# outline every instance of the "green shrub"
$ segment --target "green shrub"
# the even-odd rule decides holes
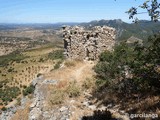
[[[154,90],[160,90],[160,62],[160,35],[156,35],[154,36],[149,38],[145,45],[141,45],[137,43],[136,43],[132,46],[125,43],[122,43],[118,45],[116,45],[113,52],[106,51],[102,53],[99,57],[99,62],[95,65],[94,69],[97,74],[97,78],[101,80],[103,80],[107,82],[107,84],[117,84],[118,87],[120,82],[121,81],[129,79],[130,79],[131,82],[124,82],[123,85],[126,84],[130,90],[129,85],[133,91],[134,90],[136,85],[137,90],[138,89],[145,90],[150,90],[154,87]],[[129,76],[126,75],[126,72],[128,72]]]
[[[25,85],[23,85],[24,90],[26,88],[28,87]]]
[[[14,70],[14,68],[10,68],[6,71],[11,72],[15,71]]]
[[[115,46],[115,47],[113,52],[107,51],[103,52],[99,57],[99,61],[95,67],[94,68],[95,72],[96,72],[99,79],[106,80],[120,79],[125,77],[125,67],[129,65],[128,64],[134,60],[134,56],[133,49],[130,47],[126,45],[128,44],[122,43],[119,45]]]
[[[2,90],[1,88],[0,91],[0,98],[3,100],[1,101],[8,103],[6,102],[10,102],[14,99],[12,98],[16,98],[20,93],[20,89],[18,87],[14,87],[4,86],[6,87]]]
[[[62,62],[63,61],[59,61],[55,64],[54,69],[59,69]]]
[[[38,62],[43,62],[46,61],[42,58],[40,58]]]
[[[63,50],[57,50],[55,51],[54,51],[48,54],[48,58],[52,60],[60,59],[64,59],[63,51],[64,52]]]
[[[4,107],[0,110],[5,111],[8,109],[5,107]]]
[[[3,88],[3,84],[0,83],[0,88]]]
[[[148,41],[147,41],[145,46],[141,46],[137,45],[136,46],[134,50],[134,51],[136,54],[136,56],[134,60],[130,65],[130,67],[132,70],[133,75],[133,79],[139,84],[147,89],[154,88],[158,90],[160,90],[160,72],[157,70],[160,69],[160,35],[156,35],[152,37],[149,37]]]
[[[7,55],[1,56],[0,57],[0,65],[3,66],[7,66],[10,62],[17,61],[15,62],[20,63],[20,61],[28,57],[22,55],[20,52],[21,51],[15,51]]]
[[[31,85],[27,87],[23,90],[23,95],[26,96],[33,93],[35,89],[36,88],[32,85]]]
[[[37,77],[39,77],[43,74],[39,73],[38,72]]]

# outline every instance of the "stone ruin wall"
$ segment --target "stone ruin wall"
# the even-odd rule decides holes
[[[64,47],[65,51],[64,54],[66,58],[74,59],[87,60],[97,60],[100,53],[106,50],[107,50],[111,51],[114,45],[115,45],[116,31],[115,29],[107,26],[99,27],[101,26],[96,26],[88,30],[83,27],[76,26],[72,27],[67,26],[63,27],[63,33]]]

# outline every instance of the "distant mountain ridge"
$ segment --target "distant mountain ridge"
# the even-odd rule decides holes
[[[106,20],[92,21],[88,23],[81,23],[80,25],[87,27],[100,26],[106,25],[112,27],[116,28],[117,32],[117,36],[118,40],[124,40],[128,39],[133,36],[143,40],[147,38],[148,38],[149,35],[154,35],[152,34],[159,33],[160,31],[160,22],[153,22],[145,20],[142,20],[137,23],[128,23],[124,22],[120,19],[116,19],[114,20]]]
[[[143,40],[147,39],[149,35],[154,35],[152,34],[159,33],[160,31],[160,22],[153,22],[145,20],[142,20],[137,23],[128,23],[124,22],[120,19],[111,20],[107,20],[101,19],[103,20],[96,20],[89,22],[80,23],[72,22],[64,23],[66,22],[56,23],[41,23],[23,24],[10,24],[4,23],[6,24],[0,24],[0,30],[7,30],[21,28],[28,28],[26,27],[33,29],[60,29],[63,25],[67,25],[72,26],[77,25],[84,26],[89,28],[95,26],[102,26],[104,25],[109,26],[115,28],[116,28],[117,32],[117,40],[126,40],[130,38],[131,37],[135,37],[139,39],[143,39]]]

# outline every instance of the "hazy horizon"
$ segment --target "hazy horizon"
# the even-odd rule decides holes
[[[50,23],[52,22],[46,22],[42,23],[40,22],[30,23],[32,22],[28,23],[30,22],[26,23],[28,22],[24,23],[26,22],[20,22],[18,23],[14,22],[16,23],[12,22],[8,23],[2,22],[4,23],[0,22],[0,24],[58,24],[69,23],[73,24],[76,23],[74,24],[78,23],[76,24],[81,23],[86,23],[94,21],[108,20],[120,20],[122,19],[100,19],[98,20],[94,20],[81,22],[73,22],[75,21],[67,22],[58,22],[52,23],[54,22]],[[129,21],[130,22],[125,22],[128,23],[133,23]],[[125,21],[122,20],[124,23]]]

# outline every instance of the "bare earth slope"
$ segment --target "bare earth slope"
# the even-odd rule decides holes
[[[83,118],[83,116],[85,116],[92,115],[95,110],[103,110],[107,108],[103,105],[99,106],[95,99],[92,99],[92,95],[91,95],[89,90],[82,86],[87,81],[85,80],[89,80],[93,79],[93,75],[95,74],[92,68],[95,64],[93,62],[85,61],[87,62],[74,61],[70,61],[69,65],[67,64],[68,60],[67,62],[63,63],[59,69],[55,70],[52,71],[44,75],[41,79],[37,79],[37,83],[33,97],[30,104],[30,100],[26,106],[26,107],[19,111],[13,116],[12,120],[18,119],[16,120],[22,119],[22,115],[23,116],[23,120],[55,120],[79,120]],[[114,115],[114,117],[119,118],[123,118],[124,120],[128,120],[128,118],[124,115],[120,115],[117,111],[113,110],[111,110]],[[70,96],[66,95],[71,93],[73,94],[77,93],[79,92],[80,92],[77,97]],[[70,82],[75,83],[74,86],[70,86]],[[77,92],[77,90],[81,90],[79,91]],[[26,111],[24,112],[21,111]]]
[[[92,69],[92,68],[94,65],[94,63],[92,62],[83,62],[77,61],[79,62],[73,61],[75,65],[74,66],[68,67],[62,64],[62,67],[59,69],[49,73],[44,76],[48,79],[62,80],[60,81],[66,80],[70,81],[71,80],[81,81],[85,80],[88,77],[92,77],[92,76],[94,73]]]

